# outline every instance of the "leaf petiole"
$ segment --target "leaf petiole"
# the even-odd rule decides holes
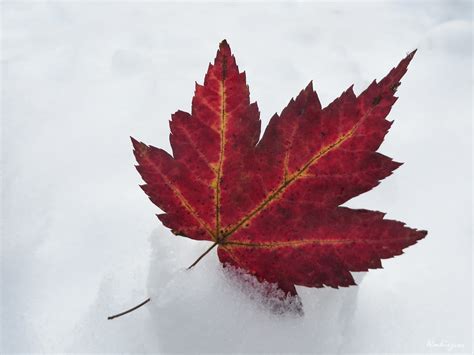
[[[112,319],[120,317],[137,309],[141,307],[147,303],[152,299],[150,298],[148,298],[148,299],[144,301],[138,305],[131,308],[127,310],[109,317],[106,319],[111,320],[113,320]]]
[[[218,242],[214,242],[214,244],[209,247],[196,261],[187,268],[187,270],[191,269],[193,267],[205,256],[214,248],[220,243]]]
[[[151,298],[147,299],[141,303],[127,310],[114,315],[108,317],[107,319],[110,320],[120,317],[124,315],[132,312],[150,302]],[[219,244],[218,242],[214,242],[214,244],[209,247],[194,263],[187,268],[188,270],[195,266],[198,262],[214,248]]]

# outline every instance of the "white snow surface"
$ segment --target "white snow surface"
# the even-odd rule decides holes
[[[1,352],[249,353],[470,353],[472,349],[472,7],[471,1],[217,3],[105,2],[2,2],[2,137]],[[356,275],[359,286],[342,289],[320,289],[298,288],[305,314],[272,312],[275,303],[262,296],[266,288],[236,271],[223,270],[214,251],[190,271],[185,270],[210,244],[174,236],[153,216],[159,212],[138,187],[141,181],[135,169],[129,135],[170,151],[168,120],[176,109],[190,110],[195,81],[201,82],[208,64],[214,57],[219,41],[228,39],[241,69],[246,71],[252,99],[258,101],[264,128],[272,114],[279,111],[311,80],[325,106],[353,83],[358,93],[375,78],[380,79],[411,50],[419,48],[398,92],[399,98],[389,117],[395,121],[380,151],[405,164],[373,190],[350,201],[347,206],[385,211],[389,217],[430,232],[426,238],[396,258],[383,261],[384,268]],[[153,301],[129,315],[110,321],[106,317],[137,304],[150,296]],[[288,299],[288,308],[296,306]]]

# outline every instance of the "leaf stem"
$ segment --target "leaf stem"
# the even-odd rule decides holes
[[[141,303],[127,310],[117,314],[108,317],[107,319],[110,320],[117,318],[134,311],[135,310],[143,306],[149,302],[150,302],[151,298],[147,299]],[[219,242],[214,242],[214,244],[209,247],[194,263],[187,268],[188,270],[195,266],[200,260],[219,244]]]
[[[196,261],[187,268],[188,270],[195,266],[198,262],[214,248],[219,244],[218,242],[214,242],[214,244],[207,249]]]
[[[149,302],[150,302],[151,298],[147,299],[141,303],[127,310],[117,314],[108,317],[107,319],[110,320],[117,318],[134,311],[135,310],[143,306]],[[194,263],[187,268],[188,270],[195,266],[200,260],[219,244],[218,242],[214,242],[214,244],[209,247]]]
[[[122,312],[115,315],[110,316],[106,319],[111,320],[113,320],[112,319],[120,317],[137,309],[141,307],[147,303],[152,299],[150,298],[147,299],[138,305],[131,308],[127,310]]]

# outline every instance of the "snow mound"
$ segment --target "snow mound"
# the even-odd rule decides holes
[[[89,352],[192,353],[255,353],[268,352],[291,353],[339,352],[349,344],[348,332],[354,315],[359,287],[352,287],[337,290],[298,288],[299,297],[283,297],[283,293],[273,284],[261,283],[241,270],[222,266],[215,252],[209,254],[191,270],[186,269],[209,245],[204,242],[196,242],[185,238],[172,236],[161,226],[150,235],[152,252],[149,264],[147,288],[152,301],[132,313],[113,320],[106,320],[107,316],[126,309],[142,301],[143,294],[138,290],[129,290],[129,297],[125,296],[116,272],[104,276],[96,300],[74,330],[74,341],[67,344],[56,344],[57,348]],[[303,304],[304,314],[300,313]]]
[[[283,297],[282,293],[275,285],[259,282],[253,277],[239,270],[221,266],[214,252],[207,256],[191,270],[184,269],[207,247],[207,243],[195,243],[186,239],[167,236],[157,232],[152,234],[151,239],[153,254],[149,275],[148,286],[152,301],[148,306],[161,350],[165,352],[230,352],[295,352],[337,351],[341,345],[345,330],[350,324],[355,306],[358,288],[354,287],[340,290],[322,289],[299,289],[301,297]],[[304,315],[300,315],[301,301],[304,305]]]

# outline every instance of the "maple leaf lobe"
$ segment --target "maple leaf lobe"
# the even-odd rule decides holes
[[[161,149],[132,140],[138,170],[145,183],[142,188],[154,204],[164,211],[157,217],[176,234],[199,240],[213,241],[217,246],[220,262],[241,268],[263,280],[275,283],[286,292],[296,294],[295,285],[314,287],[337,287],[355,284],[350,271],[364,271],[381,267],[381,260],[401,254],[403,249],[424,238],[427,232],[406,227],[402,222],[385,219],[382,212],[349,209],[340,205],[352,198],[375,187],[401,165],[377,151],[392,123],[385,119],[397,99],[394,95],[416,51],[410,53],[378,83],[374,81],[357,97],[351,86],[338,98],[323,109],[311,82],[280,113],[272,117],[261,139],[259,111],[256,103],[251,103],[245,73],[240,72],[228,43],[224,40],[220,43],[215,60],[209,66],[202,85],[196,84],[191,113],[176,111],[170,121],[172,156]]]

